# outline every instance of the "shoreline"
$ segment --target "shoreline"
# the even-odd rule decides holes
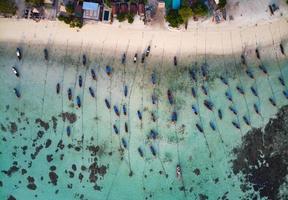
[[[287,48],[288,30],[288,18],[284,17],[256,25],[258,26],[237,27],[224,25],[216,25],[212,27],[198,26],[186,31],[172,31],[154,28],[153,27],[137,28],[118,27],[102,24],[88,24],[78,31],[77,29],[72,29],[63,23],[56,21],[41,21],[37,23],[33,21],[0,18],[0,43],[7,42],[19,45],[27,43],[34,44],[46,44],[51,43],[59,45],[67,45],[75,47],[82,45],[88,45],[94,48],[103,47],[103,50],[108,52],[116,48],[124,52],[129,46],[129,51],[141,53],[150,45],[152,54],[162,55],[164,49],[167,56],[188,57],[202,55],[227,55],[241,53],[244,51],[254,50],[257,46],[261,52],[262,48],[272,45],[278,45],[281,41],[286,49]]]

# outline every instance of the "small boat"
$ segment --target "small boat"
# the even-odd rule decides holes
[[[90,86],[89,88],[89,92],[92,98],[93,97],[94,99],[95,95],[94,91]]]
[[[263,73],[266,74],[268,73],[266,67],[264,65],[260,64],[259,67],[260,71],[261,69]]]
[[[155,147],[151,145],[150,148],[150,150],[153,156],[156,156],[157,154]]]
[[[229,106],[229,110],[235,115],[239,114],[238,113],[235,107],[233,106]]]
[[[126,116],[127,114],[127,109],[125,103],[122,108],[123,110],[124,115]]]
[[[19,99],[21,96],[21,95],[18,89],[16,88],[13,89],[15,94]]]
[[[149,45],[146,50],[146,57],[148,57],[150,52],[151,47],[149,46],[151,45]]]
[[[238,122],[232,121],[233,126],[237,128],[238,129],[240,129],[240,126]]]
[[[133,59],[134,64],[135,63],[137,62],[138,54],[136,52]]]
[[[84,53],[82,56],[82,63],[85,67],[86,63],[87,59],[86,60],[86,55]]]
[[[153,93],[151,97],[152,101],[152,104],[157,104],[158,99],[155,93]]]
[[[210,121],[209,124],[212,130],[215,131],[216,130],[216,126],[214,122],[212,121]]]
[[[283,94],[286,98],[287,100],[288,98],[288,90],[283,90]]]
[[[16,76],[17,77],[19,78],[20,75],[16,67],[12,67],[12,70],[13,72]]]
[[[276,102],[274,98],[270,97],[269,100],[270,103],[274,106],[276,106]]]
[[[80,108],[81,106],[81,100],[79,96],[76,97],[77,106]]]
[[[203,133],[203,129],[201,125],[197,123],[196,122],[196,126],[199,132],[200,131],[202,133]]]
[[[174,110],[174,112],[172,112],[171,119],[172,122],[177,122],[177,114]]]
[[[177,57],[175,55],[173,59],[174,66],[177,66]]]
[[[158,133],[154,130],[152,129],[150,132],[150,137],[155,140],[156,138],[157,140]]]
[[[246,73],[251,79],[255,79],[253,74],[251,70],[247,69],[246,72]]]
[[[285,51],[284,47],[282,43],[280,43],[280,50],[283,55],[285,55]]]
[[[260,54],[258,48],[255,49],[256,56],[259,60],[260,58]]]
[[[139,120],[142,120],[142,114],[138,109],[137,113]]]
[[[192,110],[195,115],[198,115],[198,110],[196,106],[194,105],[192,105]]]
[[[91,69],[91,75],[93,80],[97,80],[96,74],[94,70],[95,69]]]
[[[128,144],[125,138],[123,138],[121,139],[123,147],[126,148],[128,147]]]
[[[156,117],[154,113],[155,112],[151,112],[152,121],[155,122],[156,121]]]
[[[126,121],[124,127],[125,125],[125,132],[128,133],[128,125]]]
[[[172,105],[174,102],[173,96],[171,91],[172,90],[168,89],[167,94],[169,103]]]
[[[141,63],[143,64],[145,60],[145,54],[143,52],[141,59]]]
[[[16,55],[19,60],[23,59],[22,58],[22,53],[20,48],[16,48]]]
[[[72,91],[69,87],[67,94],[68,92],[68,98],[71,102],[72,98]]]
[[[125,64],[126,62],[126,54],[125,52],[122,56],[121,61],[122,64]]]
[[[120,113],[118,108],[115,104],[113,107],[115,113],[119,118],[120,114]]]
[[[221,80],[223,84],[228,85],[228,82],[226,78],[221,75],[220,77],[220,81]]]
[[[259,108],[257,104],[253,104],[253,107],[255,111],[258,115],[260,115],[260,111]]]
[[[177,178],[181,178],[182,176],[182,172],[181,168],[179,164],[177,164],[176,169],[176,176]]]
[[[156,74],[154,70],[153,73],[151,75],[151,80],[153,85],[157,84],[156,83]]]
[[[70,138],[71,133],[71,129],[70,126],[67,126],[66,130],[68,138],[69,136]]]
[[[197,95],[196,90],[193,86],[191,89],[192,95],[194,98],[197,98]]]
[[[106,66],[106,72],[108,76],[111,76],[112,72],[112,68],[110,66]]]
[[[203,77],[207,77],[207,75],[208,73],[205,65],[202,65],[201,68],[201,72]]]
[[[48,51],[45,47],[44,52],[44,57],[46,61],[49,59]]]
[[[244,95],[245,93],[242,87],[240,86],[236,86],[237,91],[241,94]]]
[[[192,80],[196,82],[197,81],[196,74],[196,70],[194,69],[189,69],[189,73]]]
[[[255,86],[251,86],[250,88],[254,96],[258,97],[258,93],[256,89],[256,88],[253,87]]]
[[[143,148],[138,147],[138,149],[137,149],[140,156],[143,157],[144,157],[144,153],[142,149]]]
[[[105,103],[107,108],[110,109],[111,107],[110,102],[106,99],[105,98]]]
[[[128,93],[128,86],[126,84],[124,87],[124,96],[127,97]]]
[[[285,86],[285,82],[282,76],[279,76],[278,78],[282,86]]]
[[[214,106],[213,107],[213,103],[209,100],[204,100],[204,104],[208,109],[212,111]]]
[[[82,81],[82,76],[80,74],[78,82],[79,83],[79,87],[82,87],[83,79]]]
[[[203,92],[206,96],[208,95],[208,91],[206,87],[203,85],[202,84],[201,88]]]
[[[57,83],[56,88],[56,93],[59,94],[60,90],[60,83]]]
[[[225,96],[226,96],[228,100],[232,102],[233,101],[231,93],[228,91],[225,92]]]
[[[251,123],[247,116],[245,115],[244,114],[243,119],[246,124],[246,125],[250,126],[251,124]]]
[[[221,121],[223,117],[223,115],[222,110],[220,109],[218,109],[218,116]]]
[[[246,60],[244,54],[241,54],[241,63],[244,65],[246,65]]]
[[[118,135],[119,133],[119,131],[116,125],[114,123],[113,127],[115,134]]]

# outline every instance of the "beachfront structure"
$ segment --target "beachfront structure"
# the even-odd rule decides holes
[[[98,3],[88,2],[83,2],[83,8],[82,6],[83,12],[83,18],[86,19],[97,20],[98,22],[99,18],[100,10],[100,5]]]
[[[103,12],[102,21],[108,23],[112,20],[110,18],[111,14],[111,9],[105,8],[104,8]]]

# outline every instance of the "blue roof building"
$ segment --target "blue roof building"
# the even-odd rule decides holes
[[[172,0],[172,8],[175,9],[179,9],[180,7],[180,5],[181,1],[179,0]]]
[[[84,12],[83,13],[83,18],[86,19],[99,20],[100,6],[98,3],[88,2],[83,2],[83,6],[82,8]]]

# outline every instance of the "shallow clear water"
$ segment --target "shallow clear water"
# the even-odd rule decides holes
[[[249,68],[254,72],[255,80],[248,77],[238,55],[228,57],[204,56],[197,56],[198,65],[179,60],[176,68],[170,59],[153,57],[153,50],[144,64],[131,62],[134,52],[128,50],[126,65],[121,64],[121,52],[116,51],[106,56],[101,50],[87,45],[79,48],[65,47],[58,47],[48,42],[47,46],[20,44],[23,51],[23,59],[19,62],[15,55],[16,45],[1,44],[0,71],[0,123],[1,127],[0,156],[0,178],[2,185],[0,189],[0,199],[6,199],[11,195],[18,199],[168,199],[232,199],[243,199],[252,193],[256,199],[260,199],[258,192],[251,189],[247,191],[241,189],[244,177],[233,173],[231,161],[236,158],[232,150],[242,143],[243,136],[253,127],[262,127],[276,114],[280,107],[288,104],[283,92],[286,88],[280,84],[278,78],[281,74],[287,83],[288,71],[287,58],[281,57],[280,62],[276,59],[274,50],[262,61],[268,71],[267,76],[258,68],[259,62],[252,54],[247,59]],[[213,111],[208,110],[202,102],[206,99],[210,99],[214,105]],[[200,68],[206,60],[208,77],[205,81]],[[71,123],[62,115],[66,112],[76,116],[76,121]],[[192,68],[196,69],[197,82],[191,80],[188,71]],[[169,88],[172,92],[175,103],[170,105],[166,95]],[[11,71],[13,64],[20,71],[20,78],[16,78]],[[182,178],[176,178],[176,169],[178,163],[182,168]],[[113,68],[112,76],[108,77],[104,69],[108,65]],[[158,96],[158,104],[152,104],[151,96],[154,91]],[[43,48],[49,50],[49,61],[44,61]],[[153,85],[150,78],[154,70],[158,84]],[[171,115],[173,111],[177,112],[177,123],[171,122]],[[72,89],[73,101],[68,101],[67,92],[68,88]],[[258,98],[253,95],[250,88],[253,84],[259,94]],[[158,133],[156,140],[148,136],[152,129]],[[21,94],[21,99],[16,98],[12,88],[17,88]],[[254,112],[253,104],[258,104],[262,116]],[[97,81],[92,80],[90,69],[94,69],[97,75]],[[82,54],[86,55],[88,59],[86,66],[82,66]],[[220,81],[220,74],[228,80],[229,87]],[[76,104],[76,96],[80,96],[82,107],[78,108]],[[120,117],[116,115],[113,109],[114,104],[119,107]],[[93,87],[96,97],[92,99],[88,87]],[[229,101],[225,95],[225,91],[230,91],[233,101]],[[251,127],[245,124],[243,118],[244,114],[251,122]],[[197,99],[192,96],[190,87],[194,87],[197,93]],[[246,94],[242,95],[237,91],[236,86],[242,87]],[[273,106],[269,101],[269,97],[274,98],[278,106]],[[209,90],[207,96],[202,92],[202,84]],[[229,110],[228,106],[234,106],[237,111],[236,115]],[[83,80],[83,86],[79,88],[78,81],[80,74]],[[125,103],[127,107],[127,117],[123,113],[122,107]],[[223,117],[221,121],[218,116],[218,109],[222,109]],[[128,86],[128,96],[124,97],[124,85]],[[105,99],[109,100],[111,107],[110,111],[105,105]],[[56,83],[60,83],[60,93],[56,94]],[[196,127],[196,122],[204,129],[202,134]],[[192,111],[193,104],[199,112],[196,116]],[[240,129],[233,127],[232,121],[239,123]],[[151,154],[151,145],[156,150],[156,157]],[[55,174],[59,177],[54,183],[50,178]],[[67,136],[67,126],[71,127],[71,135]],[[157,120],[153,122],[151,112],[155,113]],[[138,109],[142,114],[142,121],[137,116]],[[214,132],[209,124],[211,120],[215,126]],[[117,126],[119,134],[115,134],[113,125]],[[142,149],[144,156],[140,157],[138,147]],[[127,143],[126,149],[122,142],[123,138]],[[128,126],[128,132],[125,131],[125,122]],[[7,174],[8,169],[12,169],[11,173]]]

